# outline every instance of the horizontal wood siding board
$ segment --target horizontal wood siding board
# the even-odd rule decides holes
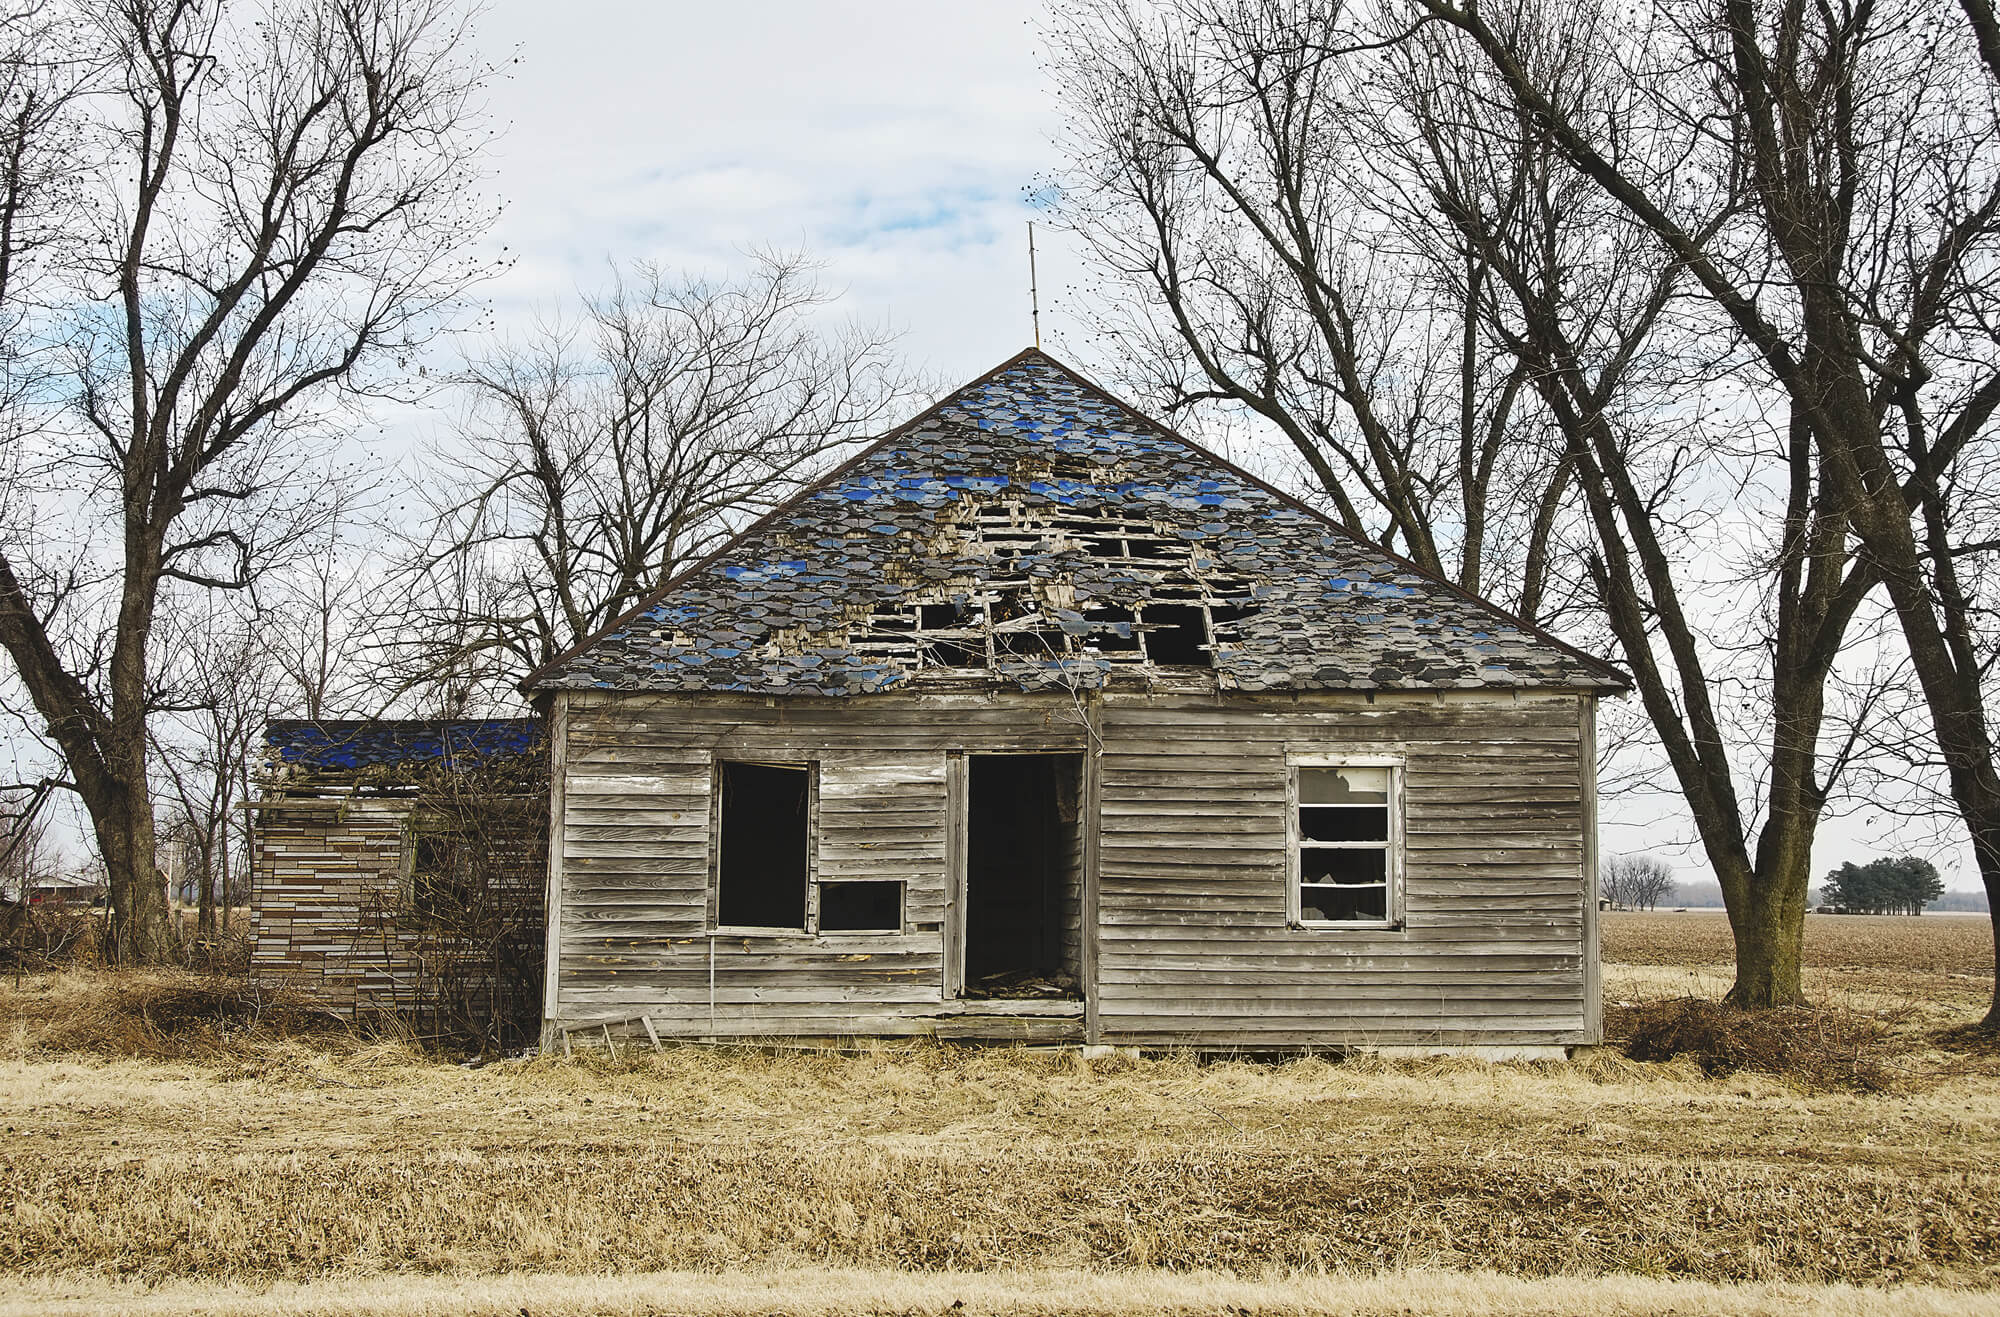
[[[1525,1028],[1539,1042],[1582,1027],[1581,896],[1582,779],[1573,699],[1435,703],[1413,700],[1316,707],[1312,701],[1210,702],[1106,696],[1103,713],[1099,997],[1104,1039],[1276,1045],[1333,1040],[1398,1028],[1409,1038],[1445,1033],[1482,1039]],[[1397,755],[1404,762],[1406,926],[1393,930],[1307,930],[1285,926],[1288,838],[1284,784],[1288,754],[1344,753]]]
[[[1581,771],[1575,698],[1448,696],[1102,696],[1099,994],[1105,1041],[1284,1047],[1379,1039],[1546,1043],[1581,1029]],[[707,1036],[710,943],[705,933],[712,764],[715,758],[818,761],[818,878],[891,878],[905,883],[905,918],[934,925],[944,917],[945,752],[1083,750],[1086,732],[1068,697],[876,696],[852,700],[632,696],[572,694],[565,873],[563,1016],[580,1019],[653,1001],[662,1036]],[[808,939],[716,939],[717,1033],[738,1038],[884,1034],[1069,1038],[1072,1020],[995,1027],[939,1015],[944,934],[934,927],[859,946],[826,947]],[[1402,754],[1406,763],[1407,926],[1392,930],[1301,930],[1284,926],[1286,753],[1343,751]]]

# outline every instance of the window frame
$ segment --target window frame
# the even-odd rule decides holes
[[[707,897],[704,935],[734,938],[807,939],[817,937],[820,768],[818,759],[785,760],[718,754],[711,758]],[[723,776],[729,763],[797,770],[806,772],[805,896],[802,926],[778,925],[729,925],[719,923],[723,845]]]
[[[469,845],[468,830],[462,821],[437,812],[413,811],[403,817],[398,874],[399,901],[406,918],[416,927],[432,928],[451,923],[451,917],[435,907],[435,891],[424,897],[419,893],[417,860],[422,844],[428,838],[449,838],[455,854],[468,865],[464,888],[457,894],[468,911],[477,892],[479,876],[476,863],[461,852]]]
[[[877,938],[902,936],[909,927],[909,885],[906,879],[894,878],[845,877],[825,879],[814,878],[811,899],[809,903],[813,935],[823,938]],[[897,923],[895,927],[855,929],[822,929],[819,924],[821,907],[820,889],[825,886],[853,885],[863,883],[893,885],[897,890]]]
[[[1408,760],[1400,753],[1288,753],[1286,763],[1286,797],[1287,923],[1290,928],[1308,930],[1401,930],[1405,925],[1405,778]],[[1366,849],[1374,845],[1310,843],[1303,838],[1300,823],[1300,769],[1381,768],[1389,770],[1388,837],[1381,845],[1385,853],[1385,917],[1380,919],[1345,920],[1306,919],[1303,914],[1302,849]]]

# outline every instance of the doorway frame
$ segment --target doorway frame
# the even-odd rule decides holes
[[[1096,1027],[1096,998],[1099,928],[1098,917],[1099,756],[1086,744],[1070,749],[1035,747],[947,751],[946,760],[946,870],[941,991],[944,1001],[964,1001],[969,865],[970,758],[1010,756],[1075,757],[1078,761],[1080,929],[1078,990],[1085,1007],[1088,1034],[1094,1035]]]

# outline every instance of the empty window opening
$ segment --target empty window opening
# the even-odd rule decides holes
[[[903,925],[904,884],[898,881],[842,881],[820,883],[819,928],[820,932],[901,932]]]
[[[1080,986],[1081,904],[1080,755],[983,755],[968,759],[964,971],[964,996],[1077,998]]]
[[[1353,923],[1386,924],[1392,920],[1392,891],[1396,870],[1398,788],[1395,768],[1388,766],[1345,765],[1297,768],[1296,862],[1298,919],[1305,924]]]
[[[406,893],[408,912],[419,923],[449,923],[467,919],[476,900],[477,857],[473,840],[450,825],[419,825],[411,841]]]
[[[807,767],[724,762],[719,770],[720,816],[716,923],[721,927],[805,929],[808,865],[810,772]]]
[[[1155,664],[1173,666],[1211,666],[1204,610],[1197,606],[1153,604],[1142,609],[1141,618],[1144,627],[1146,656]]]

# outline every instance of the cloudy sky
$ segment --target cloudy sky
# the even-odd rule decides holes
[[[609,261],[645,260],[722,275],[742,270],[751,247],[805,248],[826,265],[823,278],[849,313],[892,323],[912,359],[951,379],[970,378],[1029,344],[1024,187],[1053,164],[1053,114],[1035,54],[1034,4],[1006,0],[951,5],[887,0],[717,4],[496,0],[479,26],[490,58],[509,62],[491,103],[504,134],[493,157],[494,189],[507,206],[498,237],[520,261],[490,292],[503,322],[605,284]],[[1073,277],[1075,268],[1055,235],[1043,234],[1045,291]]]

